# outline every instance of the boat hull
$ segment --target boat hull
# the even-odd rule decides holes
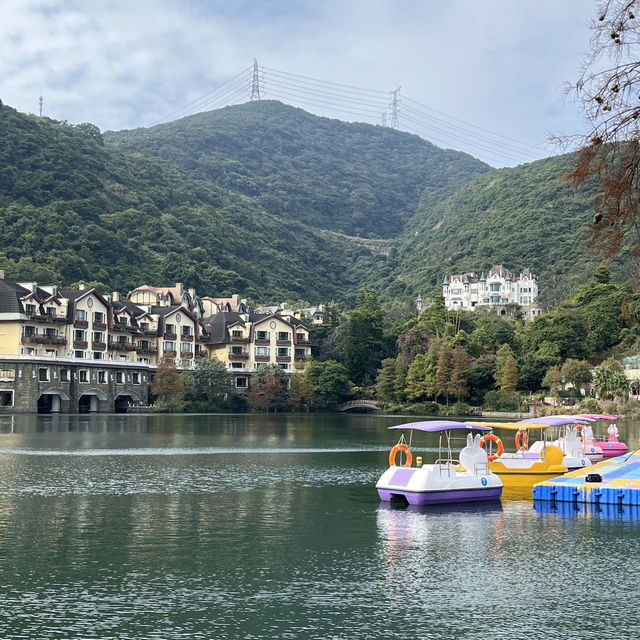
[[[411,505],[420,506],[446,504],[487,501],[500,499],[502,494],[502,486],[498,487],[490,487],[478,489],[454,490],[430,491],[414,492],[397,489],[384,489],[378,488],[378,492],[381,500],[391,502],[399,498],[404,498]]]
[[[497,475],[488,472],[485,464],[481,473],[475,474],[464,469],[459,465],[441,464],[436,463],[418,468],[391,467],[383,473],[376,485],[380,498],[384,501],[405,500],[408,504],[417,506],[498,500],[501,496],[503,484]]]
[[[622,442],[617,442],[597,441],[595,444],[602,449],[603,455],[604,460],[619,456],[624,455],[628,453],[628,448],[626,444]]]

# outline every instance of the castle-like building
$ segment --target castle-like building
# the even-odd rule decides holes
[[[526,320],[542,314],[542,309],[536,302],[538,295],[538,283],[537,276],[528,269],[524,269],[517,277],[502,265],[494,265],[485,277],[484,271],[480,276],[472,272],[445,277],[443,285],[443,295],[446,307],[453,310],[457,309],[474,310],[481,307],[491,309],[502,315],[509,315],[508,305],[514,303],[520,306]]]
[[[105,296],[94,288],[63,289],[53,285],[43,286],[33,282],[8,281],[0,269],[0,412],[107,412],[122,411],[132,404],[148,404],[151,382],[162,357],[170,358],[180,370],[193,368],[197,357],[214,357],[223,362],[231,373],[236,389],[248,389],[252,375],[260,364],[274,364],[291,374],[312,354],[308,327],[291,311],[254,313],[238,295],[227,298],[198,297],[193,289],[185,290],[180,282],[171,287],[141,286],[131,291],[122,302],[117,292]]]

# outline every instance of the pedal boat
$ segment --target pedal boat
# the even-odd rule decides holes
[[[498,447],[497,453],[490,452],[488,456],[490,471],[500,477],[505,488],[513,495],[528,497],[528,491],[532,489],[535,483],[562,475],[568,472],[568,468],[563,460],[564,456],[562,451],[557,447],[546,443],[546,430],[550,425],[521,422],[513,423],[475,422],[469,424],[475,427],[485,426],[494,429],[504,429],[516,432],[516,452],[505,452],[503,443],[498,436],[493,433],[483,437],[482,444],[486,441],[494,441]],[[539,431],[542,435],[543,446],[539,452],[532,452],[528,450],[529,431]]]
[[[480,447],[480,434],[474,438],[470,430],[490,431],[489,427],[477,427],[460,422],[443,420],[410,423],[389,427],[389,430],[402,430],[399,441],[391,450],[389,457],[389,467],[378,480],[376,487],[382,501],[421,506],[499,500],[502,494],[503,484],[499,477],[489,470],[486,452]],[[439,434],[438,457],[434,464],[421,464],[421,458],[417,457],[415,467],[410,447],[414,431]],[[467,433],[466,446],[459,452],[458,459],[454,459],[451,451],[452,433]],[[409,442],[405,438],[405,431],[409,431]]]
[[[604,460],[614,457],[628,454],[628,446],[619,440],[619,433],[616,425],[613,421],[607,429],[608,438],[594,439],[594,445],[602,449]],[[591,422],[602,421],[612,421],[616,420],[618,416],[612,416],[597,414],[579,414],[573,417],[582,418]]]
[[[573,415],[554,415],[520,421],[519,423],[543,423],[549,426],[549,431],[553,434],[550,439],[553,438],[551,444],[558,447],[562,451],[564,456],[563,461],[570,471],[581,470],[604,459],[602,449],[594,445],[593,432],[586,420]],[[539,453],[546,444],[541,441],[537,441],[530,447],[529,451]],[[561,432],[564,426],[564,433]]]

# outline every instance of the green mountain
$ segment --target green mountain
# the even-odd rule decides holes
[[[374,238],[398,237],[426,191],[436,194],[449,194],[474,176],[490,170],[487,165],[466,154],[440,149],[417,136],[382,127],[322,118],[276,101],[259,101],[199,114],[147,129],[104,133],[105,142],[126,151],[168,160],[191,175],[252,199],[257,206],[278,217],[301,222],[315,228],[331,230],[347,235]]]
[[[149,130],[103,135],[92,124],[73,125],[22,114],[0,102],[0,266],[10,278],[67,284],[81,280],[103,284],[105,289],[127,290],[143,282],[154,284],[181,281],[211,295],[238,292],[258,300],[352,301],[359,287],[370,286],[384,274],[389,261],[367,241],[349,234],[386,238],[399,235],[425,191],[447,195],[488,167],[464,154],[441,150],[417,137],[385,128],[347,124],[317,117],[278,103],[253,103],[193,117]],[[198,149],[190,160],[190,144]],[[137,150],[135,140],[145,143]]]
[[[438,293],[445,274],[486,269],[498,262],[515,271],[528,266],[540,276],[542,295],[551,304],[592,277],[599,260],[584,243],[592,215],[593,190],[575,191],[561,180],[574,159],[569,154],[497,171],[465,154],[441,149],[413,135],[381,127],[329,120],[274,101],[260,101],[204,113],[147,129],[102,133],[91,124],[74,125],[26,115],[0,103],[0,264],[10,278],[69,284],[82,280],[125,291],[144,282],[156,285],[179,281],[210,294],[240,293],[257,301],[302,300],[353,303],[358,288],[377,288],[383,300]],[[626,253],[611,267],[612,275],[624,276]]]

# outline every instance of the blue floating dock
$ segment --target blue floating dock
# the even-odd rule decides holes
[[[592,504],[605,504],[623,506],[640,506],[640,452],[630,454],[606,460],[581,470],[572,472],[534,485],[533,490],[534,500],[556,502],[568,502]],[[586,476],[596,474],[602,477],[602,482],[586,482]]]

